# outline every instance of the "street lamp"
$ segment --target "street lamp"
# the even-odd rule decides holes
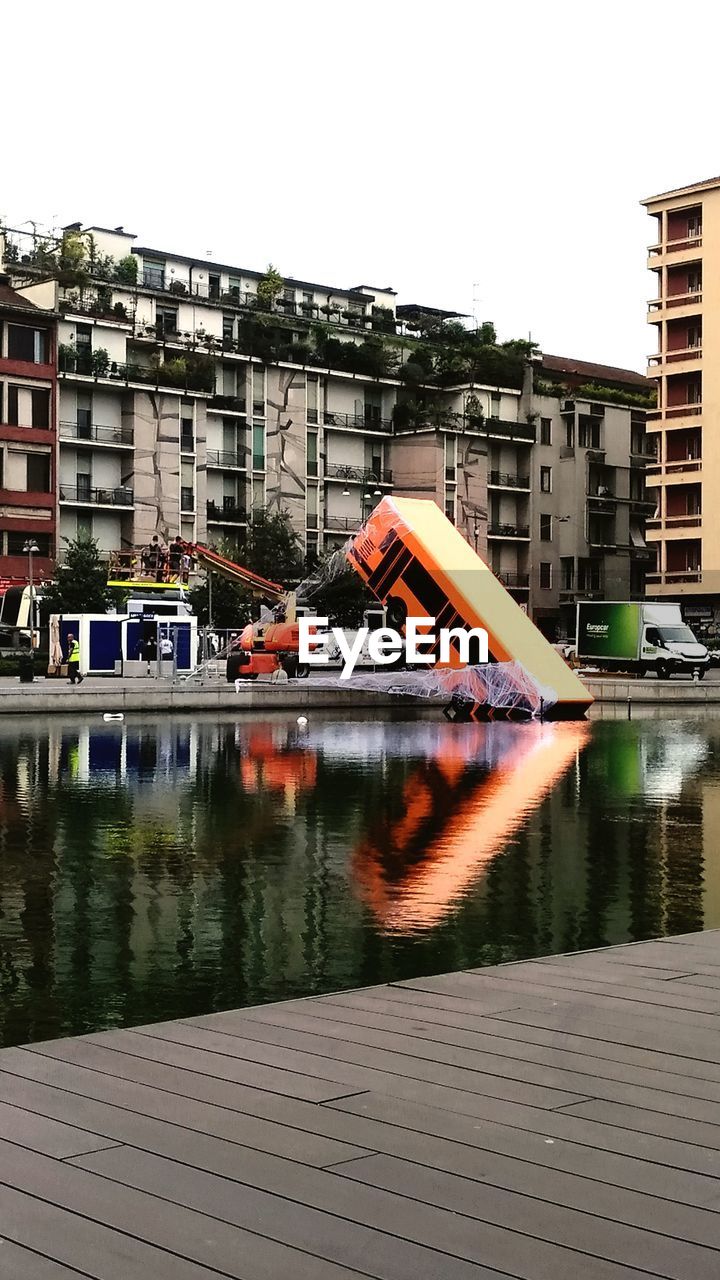
[[[38,554],[40,549],[33,537],[28,539],[24,542],[23,551],[28,557],[29,604],[31,651],[35,646],[35,619],[34,596],[33,565],[33,555]]]

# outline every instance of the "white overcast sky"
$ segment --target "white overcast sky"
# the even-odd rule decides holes
[[[263,270],[270,260],[286,275],[338,285],[392,285],[404,302],[421,301],[494,321],[502,338],[531,335],[548,352],[642,369],[652,344],[644,307],[653,290],[644,262],[653,225],[637,203],[642,197],[719,173],[716,24],[710,0],[694,3],[690,30],[680,0],[515,0],[512,4],[439,0],[321,0],[180,4],[127,1],[114,7],[78,0],[70,6],[39,2],[3,8],[3,126],[0,214],[11,226],[31,218],[53,227],[74,220],[136,231],[139,243]]]

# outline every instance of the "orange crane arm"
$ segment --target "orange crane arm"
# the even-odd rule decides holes
[[[230,580],[249,587],[256,594],[280,600],[286,599],[286,591],[282,586],[254,573],[249,569],[230,560],[201,544],[182,542],[183,550],[192,555],[201,566],[218,573]]]

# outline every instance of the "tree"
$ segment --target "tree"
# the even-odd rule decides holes
[[[358,629],[363,623],[363,613],[367,609],[378,605],[378,601],[346,559],[342,551],[326,553],[314,570],[308,584],[307,594],[302,596],[300,603],[308,605],[316,617],[328,617],[330,625]]]
[[[212,587],[212,624],[223,629],[238,629],[249,621],[252,599],[250,593],[239,585],[213,572]],[[206,574],[205,581],[192,588],[188,595],[188,599],[201,627],[210,624],[208,579]]]
[[[64,564],[56,566],[54,579],[43,589],[42,600],[43,611],[49,613],[105,613],[108,607],[114,600],[114,593],[107,585],[107,567],[101,559],[97,540],[82,536],[75,539],[64,539],[67,549]]]
[[[257,290],[257,296],[260,303],[265,309],[271,310],[284,285],[282,277],[273,264],[269,264],[265,274],[258,283]]]
[[[264,508],[255,512],[246,536],[242,553],[244,564],[254,572],[272,581],[284,584],[298,580],[302,573],[303,563],[299,536],[292,527],[287,512],[283,510],[271,511]]]

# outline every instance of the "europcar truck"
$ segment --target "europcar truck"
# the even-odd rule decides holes
[[[681,671],[703,678],[710,662],[707,647],[698,643],[690,628],[683,621],[679,605],[671,603],[648,603],[593,601],[582,601],[577,603],[576,652],[579,661],[590,662],[605,670],[633,671],[642,674],[650,670],[663,680]]]

